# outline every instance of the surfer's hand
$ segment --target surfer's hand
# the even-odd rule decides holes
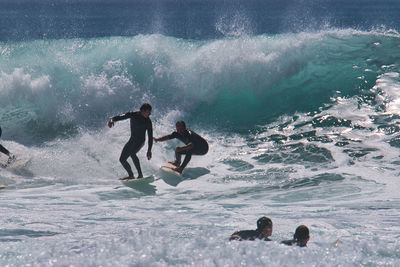
[[[149,151],[148,150],[147,155],[148,160],[150,160],[152,157],[152,153],[153,152]]]
[[[153,139],[156,143],[157,142],[160,140],[157,138],[153,137]]]
[[[108,122],[108,127],[110,128],[114,126],[114,122],[112,118],[110,118]]]

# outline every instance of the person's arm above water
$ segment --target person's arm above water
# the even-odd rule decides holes
[[[118,121],[127,119],[132,117],[133,112],[127,112],[127,113],[115,116],[109,119],[108,123],[108,127],[110,128],[113,127],[115,122]]]
[[[291,246],[297,242],[294,240],[284,240],[279,243],[284,244],[290,246]]]
[[[240,233],[240,231],[236,231],[230,236],[229,241],[236,240],[241,240]]]

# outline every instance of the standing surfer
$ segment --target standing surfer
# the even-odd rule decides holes
[[[176,124],[176,131],[169,135],[153,139],[157,142],[165,141],[176,138],[185,143],[185,146],[180,147],[176,147],[175,154],[176,160],[170,163],[177,167],[173,170],[182,174],[184,169],[187,165],[191,159],[191,155],[205,155],[208,151],[209,147],[207,141],[193,131],[187,129],[184,121],[178,121]],[[183,162],[181,165],[181,157],[185,153],[185,157]]]
[[[115,122],[121,120],[130,119],[131,136],[129,140],[125,145],[121,153],[120,159],[119,159],[122,165],[128,173],[128,177],[122,179],[133,179],[134,177],[131,167],[127,161],[128,157],[131,157],[137,170],[138,174],[138,178],[143,178],[143,176],[139,160],[137,156],[138,151],[142,148],[145,142],[145,133],[147,130],[148,140],[148,144],[147,157],[149,161],[152,156],[151,152],[153,141],[153,136],[152,123],[149,117],[150,117],[152,109],[151,104],[146,103],[141,106],[140,111],[130,112],[110,118],[108,122],[109,128],[113,127]]]

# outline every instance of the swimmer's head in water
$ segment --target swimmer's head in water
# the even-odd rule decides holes
[[[309,231],[308,227],[304,225],[301,225],[297,227],[294,235],[294,239],[300,241],[304,241],[309,239]]]
[[[257,221],[257,230],[262,231],[265,227],[269,227],[271,228],[273,224],[272,225],[272,220],[267,217],[264,216],[264,217],[259,218]]]

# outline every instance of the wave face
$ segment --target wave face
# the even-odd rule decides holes
[[[396,32],[361,32],[350,30],[333,30],[314,33],[251,36],[208,41],[192,41],[157,35],[141,35],[134,37],[111,37],[107,38],[14,42],[1,43],[2,56],[0,82],[0,103],[2,111],[2,124],[8,134],[23,139],[34,136],[38,130],[52,138],[71,132],[80,127],[99,127],[111,115],[138,108],[145,101],[152,102],[155,114],[162,116],[174,110],[183,111],[187,120],[235,132],[272,122],[280,116],[317,111],[332,103],[332,98],[341,97],[349,98],[356,97],[366,103],[374,97],[369,90],[376,82],[379,76],[391,72],[397,73],[399,36]]]

